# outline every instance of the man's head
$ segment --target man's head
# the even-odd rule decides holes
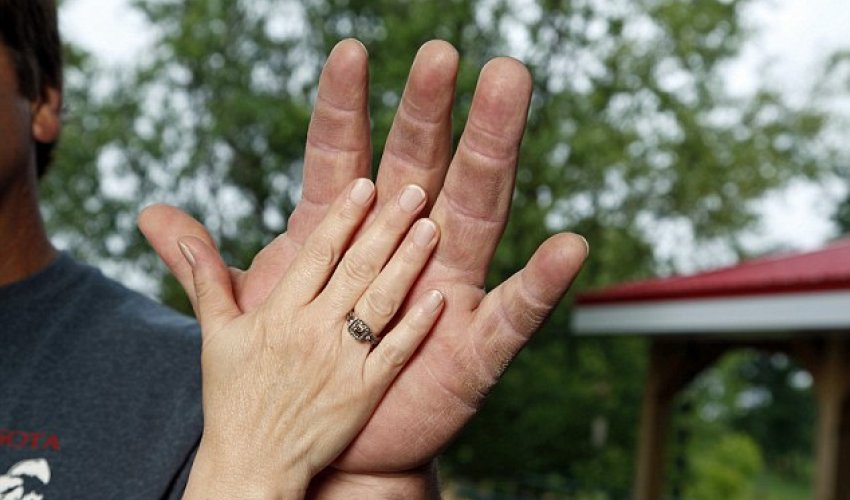
[[[50,163],[55,142],[58,138],[61,101],[62,71],[62,55],[57,23],[55,0],[0,0],[0,66],[1,85],[7,93],[15,85],[17,95],[30,103],[31,137],[35,144],[35,159],[38,175],[42,175]],[[11,95],[0,95],[0,114],[4,115],[13,113]],[[15,117],[0,116],[0,127],[4,121]]]

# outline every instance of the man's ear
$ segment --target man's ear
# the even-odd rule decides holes
[[[37,142],[49,144],[57,141],[61,130],[62,92],[54,87],[46,87],[39,100],[34,102],[32,108],[32,133],[34,138]]]

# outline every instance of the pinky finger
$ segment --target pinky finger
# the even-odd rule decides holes
[[[364,372],[364,376],[367,386],[383,392],[392,382],[411,357],[425,337],[434,325],[444,305],[444,295],[435,289],[426,294],[404,317],[393,330],[386,334],[378,345],[367,357]]]

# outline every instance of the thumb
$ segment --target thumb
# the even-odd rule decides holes
[[[492,386],[513,358],[538,329],[561,299],[579,271],[589,252],[589,246],[584,238],[574,234],[563,233],[551,237],[540,246],[523,269],[493,290],[485,297],[475,315],[480,327],[475,329],[476,333],[471,340],[475,347],[474,351],[481,359],[487,369],[486,382]]]
[[[192,284],[197,302],[196,313],[204,331],[217,330],[220,326],[241,314],[234,297],[231,279],[228,271],[217,251],[195,236],[184,236],[179,239],[177,245],[191,271],[192,277]]]
[[[215,242],[203,224],[178,208],[163,204],[155,204],[144,208],[138,218],[138,226],[140,230],[162,260],[166,264],[183,288],[197,313],[197,301],[194,293],[193,276],[191,267],[187,260],[182,256],[177,243],[179,238],[190,236],[196,237],[210,247],[215,248]]]

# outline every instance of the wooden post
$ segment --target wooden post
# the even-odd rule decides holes
[[[650,358],[644,395],[642,403],[638,450],[636,460],[634,489],[633,494],[634,500],[655,500],[660,498],[662,487],[665,431],[668,427],[672,404],[673,394],[668,394],[664,386],[665,373],[667,366],[663,361],[657,342],[653,340],[650,350]]]
[[[841,411],[839,433],[836,437],[838,441],[838,450],[836,496],[836,500],[850,500],[850,398],[848,398],[848,383],[846,379],[848,358],[845,356],[844,362],[845,372],[845,397],[844,395]],[[845,346],[845,354],[847,354],[847,349]]]
[[[673,402],[677,393],[701,371],[715,360],[727,349],[728,345],[720,343],[704,344],[685,339],[651,338],[648,372],[642,405],[633,494],[633,500],[657,500],[661,498],[664,474],[664,444],[666,431],[669,425]]]
[[[847,340],[839,336],[830,336],[825,343],[825,349],[821,350],[820,363],[812,372],[814,377],[818,404],[818,411],[816,435],[814,500],[850,500],[850,425],[850,403],[848,393],[850,372]]]

